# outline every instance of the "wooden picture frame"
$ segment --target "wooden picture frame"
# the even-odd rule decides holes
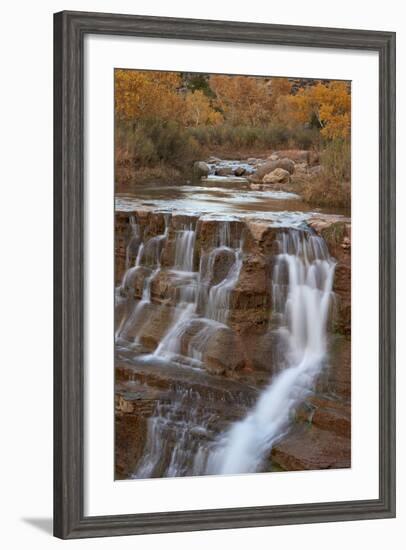
[[[54,459],[54,535],[63,539],[72,538],[263,526],[395,517],[395,511],[395,34],[390,32],[276,25],[94,13],[62,12],[54,16],[54,221]],[[83,42],[86,34],[96,34],[264,44],[374,51],[379,53],[380,180],[379,185],[380,216],[379,227],[380,266],[379,319],[380,324],[379,381],[379,498],[375,500],[286,505],[89,517],[84,515],[83,505],[84,487],[83,457],[84,453],[83,336],[83,246],[84,224],[83,197],[84,189],[83,128]]]

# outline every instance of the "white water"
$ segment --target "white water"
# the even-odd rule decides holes
[[[154,278],[159,272],[161,268],[161,253],[168,234],[168,224],[169,218],[165,216],[165,229],[162,235],[155,236],[148,239],[146,243],[140,242],[139,244],[134,266],[128,266],[124,274],[121,285],[118,290],[118,294],[122,291],[132,294],[129,290],[132,286],[134,278],[141,267],[148,267],[150,274],[144,279],[141,300],[134,305],[129,315],[123,318],[115,334],[116,341],[128,339],[128,335],[134,326],[141,325],[138,329],[138,333],[133,343],[139,343],[140,328],[145,324],[146,320],[144,315],[146,307],[151,303],[151,284]],[[136,234],[138,241],[141,237],[141,232],[135,218],[131,217],[132,240]],[[129,245],[126,251],[126,264],[127,264],[129,256]]]
[[[180,270],[189,272],[193,271],[194,249],[196,235],[195,231],[191,226],[178,231],[176,238],[175,249],[175,263],[174,268]]]
[[[289,427],[290,419],[295,407],[303,401],[309,392],[326,359],[327,349],[326,327],[332,295],[335,263],[329,256],[324,242],[321,238],[293,230],[281,234],[279,238],[280,252],[276,259],[273,281],[274,304],[278,305],[281,319],[280,335],[285,344],[285,367],[262,393],[256,405],[245,419],[234,424],[231,428],[220,440],[218,445],[208,458],[207,473],[225,474],[255,472],[259,469],[275,443],[285,434]]]
[[[335,264],[329,255],[324,240],[299,229],[282,230],[278,237],[279,251],[275,258],[271,284],[274,316],[278,322],[278,331],[283,357],[277,373],[244,419],[236,422],[219,437],[205,436],[208,418],[195,409],[188,393],[179,393],[173,403],[158,403],[155,414],[150,418],[144,454],[134,477],[243,473],[260,471],[274,444],[288,432],[294,410],[307,396],[326,361],[327,351],[327,323],[331,304]],[[132,245],[125,255],[135,263],[128,266],[119,290],[133,289],[133,279],[140,270],[146,270],[141,297],[121,323],[116,335],[118,340],[138,346],[150,314],[150,307],[167,307],[151,303],[151,284],[162,268],[170,272],[176,292],[176,299],[170,324],[154,351],[137,357],[139,361],[150,362],[152,366],[158,361],[185,366],[202,368],[206,353],[216,332],[227,327],[233,290],[238,282],[244,259],[241,235],[233,234],[231,221],[219,221],[213,247],[201,255],[199,268],[195,271],[196,224],[191,222],[175,232],[175,246],[172,266],[163,268],[161,264],[161,252],[168,238],[169,217],[164,234],[140,241],[140,230],[132,220],[132,239],[139,241],[138,250]],[[220,264],[229,266],[218,283],[215,274],[218,254],[224,255]],[[170,433],[177,436],[175,445],[166,443]],[[161,460],[167,451],[171,453],[170,459]],[[133,299],[130,291],[129,298],[131,304]]]
[[[204,322],[203,327],[192,339],[188,347],[187,359],[190,365],[202,364],[205,352],[209,345],[210,338],[219,327],[226,323],[230,305],[230,295],[238,280],[242,264],[242,243],[235,239],[238,244],[238,248],[232,248],[233,241],[229,221],[219,221],[216,242],[218,246],[209,253],[205,260],[200,262],[199,272],[194,272],[194,250],[196,238],[196,229],[190,224],[177,232],[175,242],[174,272],[177,281],[178,299],[171,324],[153,353],[149,356],[145,356],[143,360],[148,361],[152,358],[185,362],[185,357],[180,357],[182,340],[191,322],[198,317]],[[231,266],[223,280],[216,285],[211,285],[215,256],[218,252],[225,249],[235,256]],[[198,311],[203,302],[203,316],[199,315]]]
[[[233,251],[235,258],[233,263],[226,277],[219,283],[211,287],[209,292],[205,314],[207,318],[212,319],[221,323],[225,324],[227,321],[230,308],[230,300],[232,291],[237,283],[239,278],[243,262],[242,251],[242,243],[239,248]]]

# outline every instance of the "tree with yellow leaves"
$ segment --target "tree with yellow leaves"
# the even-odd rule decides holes
[[[208,97],[200,89],[192,92],[187,93],[184,100],[185,102],[185,109],[183,119],[186,126],[192,126],[196,127],[200,125],[217,125],[222,123],[224,119],[220,112],[214,110]]]
[[[210,86],[216,95],[216,104],[224,115],[225,120],[233,126],[242,125],[258,126],[262,125],[269,119],[271,104],[271,97],[266,80],[262,78],[249,77],[245,76],[234,76],[214,75],[210,77]]]
[[[316,124],[320,129],[321,135],[328,139],[347,139],[350,133],[351,117],[351,98],[346,82],[334,81],[327,84],[321,83],[301,89],[296,95],[286,95],[279,98],[278,105],[279,119],[290,127],[299,124]]]
[[[175,119],[184,112],[183,98],[178,94],[178,89],[181,85],[181,79],[179,73],[164,72],[156,71],[139,71],[118,69],[115,73],[115,110],[118,120],[129,121],[135,121],[140,119],[153,118],[158,118],[162,120],[168,120]]]

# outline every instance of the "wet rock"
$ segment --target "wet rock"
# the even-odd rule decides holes
[[[142,266],[138,266],[133,268],[127,272],[125,278],[123,282],[123,290],[127,296],[132,296],[136,298],[140,299],[142,295],[145,281],[146,278],[150,276],[151,272],[150,268]]]
[[[148,351],[154,351],[171,325],[174,315],[174,308],[165,305],[151,304],[147,304],[142,311],[138,323],[134,323],[131,329],[130,333],[133,337],[138,336],[140,342]]]
[[[146,439],[147,431],[147,420],[153,413],[155,406],[155,401],[150,399],[145,400],[141,399],[129,399],[124,397],[116,390],[115,400],[115,479],[128,479],[132,474],[142,454]]]
[[[351,436],[351,418],[347,411],[347,409],[343,408],[341,410],[337,408],[328,408],[328,402],[327,406],[319,407],[315,410],[312,420],[313,425],[343,437],[350,438]]]
[[[209,340],[205,357],[205,366],[209,373],[216,374],[223,374],[229,371],[234,371],[244,367],[244,360],[238,340],[232,330],[227,327],[218,329]]]
[[[256,221],[247,221],[247,230],[244,234],[244,244],[243,248],[244,252],[268,256],[271,260],[274,255],[278,253],[278,249],[276,239],[281,229],[276,227],[270,226],[268,222]]]
[[[201,217],[198,221],[196,231],[196,249],[198,254],[207,253],[211,251],[212,249],[221,245],[225,245],[238,246],[245,224],[240,220],[230,220],[226,221],[208,217]]]
[[[336,216],[319,215],[312,218],[308,221],[308,225],[324,238],[330,253],[337,261],[333,289],[336,296],[334,326],[335,330],[343,334],[349,335],[351,332],[351,222],[349,219]]]
[[[217,285],[226,277],[235,261],[235,254],[233,250],[224,247],[222,248],[214,249],[208,254],[203,255],[201,259],[201,271],[203,274],[204,282],[209,285]]]
[[[130,219],[130,214],[126,212],[116,212],[115,215],[115,284],[118,285],[122,279],[126,269],[126,251],[131,232]]]
[[[253,255],[245,255],[244,262],[237,283],[231,294],[229,323],[238,331],[242,331],[251,326],[264,326],[269,318],[269,308],[270,304],[269,291],[269,284],[266,271],[266,264],[264,258],[257,257]]]
[[[265,187],[261,184],[257,183],[250,183],[249,187],[253,190],[263,190],[264,188]]]
[[[231,166],[219,166],[215,171],[215,175],[222,176],[228,176],[233,174],[233,171]]]
[[[201,178],[202,176],[206,176],[209,174],[210,170],[208,164],[202,161],[196,161],[194,164],[193,168],[194,176],[197,178]]]
[[[182,290],[189,288],[196,284],[196,275],[193,273],[184,273],[180,274],[175,271],[165,270],[161,270],[156,275],[151,282],[151,297],[153,302],[162,304],[175,306],[180,301]]]
[[[296,421],[311,424],[319,428],[336,434],[340,436],[350,438],[351,436],[351,413],[350,402],[334,397],[328,396],[324,394],[318,394],[311,397],[302,404],[296,412]]]
[[[243,176],[246,172],[246,169],[244,167],[240,166],[236,168],[235,168],[233,172],[233,174],[238,177],[239,177]]]
[[[159,212],[150,212],[147,219],[147,223],[144,230],[144,242],[153,237],[159,236],[164,234],[166,225],[166,214]]]
[[[175,263],[175,256],[176,240],[178,232],[187,229],[193,229],[196,225],[198,217],[197,215],[193,215],[177,213],[174,213],[171,217],[169,224],[166,241],[163,244],[163,248],[161,256],[161,263],[163,267],[172,268]]]
[[[349,438],[340,436],[332,432],[320,429],[314,426],[301,425],[297,427],[273,448],[271,455],[271,459],[272,463],[276,463],[279,468],[289,471],[302,470],[313,470],[339,468],[347,468],[351,467],[351,442]]]
[[[290,174],[288,171],[281,168],[277,168],[271,172],[270,173],[265,175],[262,180],[264,184],[287,183],[291,182],[290,181]]]
[[[244,356],[245,368],[254,373],[264,372],[264,377],[261,382],[259,380],[255,383],[264,385],[269,383],[270,374],[274,372],[275,365],[277,365],[278,349],[278,336],[265,325],[263,326],[249,327],[245,330],[237,333],[237,336],[240,340],[240,347]]]
[[[329,358],[329,362],[323,370],[317,382],[316,391],[332,399],[337,399],[342,401],[343,403],[350,404],[351,394],[351,341],[349,337],[337,334],[331,338]]]

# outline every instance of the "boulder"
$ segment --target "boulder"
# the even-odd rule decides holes
[[[268,161],[260,165],[255,172],[249,179],[254,182],[260,182],[265,175],[270,173],[274,171],[275,169],[280,168],[287,171],[291,174],[295,171],[295,164],[292,160],[283,158],[285,159],[281,159],[273,161]]]
[[[307,150],[293,149],[290,150],[285,150],[273,153],[279,158],[284,158],[289,159],[296,163],[305,163],[310,164],[310,151]]]
[[[232,175],[233,173],[231,166],[221,166],[215,170],[215,174],[219,176],[225,176]]]
[[[196,161],[193,167],[194,175],[196,178],[200,178],[209,174],[210,170],[208,164],[202,161]]]
[[[207,160],[206,162],[210,164],[216,164],[222,161],[221,160],[221,159],[215,156],[210,156]]]
[[[276,169],[269,173],[264,176],[262,180],[264,184],[287,183],[289,183],[290,179],[290,173],[282,168],[276,168]]]
[[[276,161],[276,168],[281,168],[287,171],[292,175],[295,169],[295,163],[290,159],[286,158],[283,158]]]
[[[235,168],[233,172],[234,175],[238,177],[239,177],[243,176],[246,172],[246,169],[244,167],[238,166],[240,167]]]

